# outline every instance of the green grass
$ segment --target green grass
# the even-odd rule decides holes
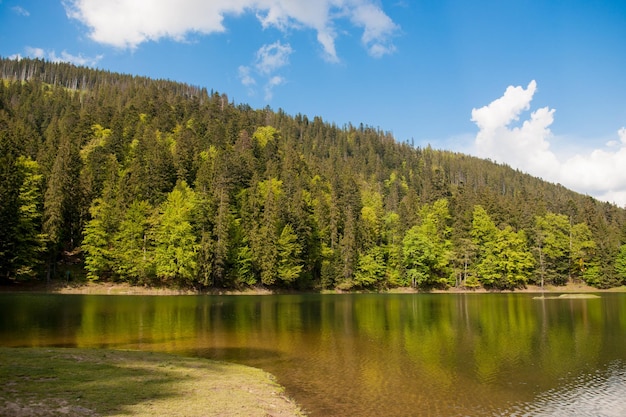
[[[60,415],[89,416],[297,416],[302,414],[298,407],[284,396],[282,389],[270,375],[261,370],[234,364],[151,352],[50,348],[0,348],[0,415],[23,416],[55,416]]]

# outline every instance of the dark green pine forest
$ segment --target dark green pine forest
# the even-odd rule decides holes
[[[338,126],[318,118],[233,103],[226,95],[190,85],[36,60],[0,60],[0,281],[5,282],[79,279],[202,289],[262,287],[301,290],[382,290],[394,287],[444,288],[458,286],[469,288],[512,289],[540,283],[559,285],[574,281],[604,288],[626,284],[626,210],[544,181],[509,167],[459,153],[416,147],[396,141],[391,134],[369,126]]]

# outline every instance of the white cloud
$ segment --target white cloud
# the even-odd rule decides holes
[[[241,81],[244,86],[252,86],[256,84],[256,83],[255,79],[251,76],[251,71],[250,67],[244,66],[240,66],[238,69],[239,77]]]
[[[264,91],[265,89],[265,100],[269,102],[272,98],[273,94],[273,89],[277,86],[284,84],[287,81],[281,76],[272,76],[268,81],[265,86]]]
[[[30,12],[27,10],[19,6],[15,6],[11,8],[16,14],[26,17],[30,16]]]
[[[554,119],[554,110],[547,107],[541,108],[531,113],[529,119],[523,121],[522,126],[510,127],[512,121],[519,121],[521,113],[530,109],[530,104],[537,89],[536,81],[531,81],[526,88],[509,86],[502,97],[479,109],[472,109],[472,120],[480,128],[474,140],[475,152],[479,157],[489,158],[553,182],[558,182],[576,191],[589,194],[600,199],[616,203],[622,206],[626,205],[626,137],[626,128],[621,128],[618,132],[619,141],[610,141],[605,149],[597,149],[585,154],[579,154],[566,158],[559,158],[550,148],[550,140],[554,138],[549,128]]]
[[[66,62],[81,66],[96,66],[97,64],[103,57],[102,55],[98,55],[95,57],[85,57],[81,54],[75,55],[71,54],[63,50],[59,56],[54,50],[46,51],[43,48],[27,47],[25,49],[26,56],[33,58],[44,59],[53,62]],[[20,56],[21,59],[21,55],[17,54],[16,56]]]
[[[262,74],[269,74],[288,64],[288,60],[289,56],[293,51],[289,44],[284,45],[279,42],[281,41],[276,41],[275,43],[263,46],[257,51],[255,67]]]
[[[363,27],[364,31],[361,39],[371,55],[375,57],[380,57],[394,52],[395,48],[391,42],[391,38],[398,29],[398,27],[381,9],[370,3],[364,3],[357,6],[353,11],[351,19],[355,25]]]
[[[279,40],[271,44],[264,45],[255,53],[255,63],[251,66],[240,66],[238,70],[239,77],[243,85],[249,88],[249,94],[254,96],[255,92],[254,87],[256,83],[253,73],[265,80],[264,90],[266,101],[270,101],[273,96],[273,89],[277,86],[284,84],[287,80],[282,76],[276,74],[277,71],[289,64],[289,55],[294,51],[289,44],[282,44]]]
[[[325,56],[330,61],[338,61],[335,43],[338,32],[335,27],[340,19],[347,18],[355,26],[363,29],[361,41],[372,56],[379,57],[395,51],[391,40],[398,30],[398,26],[383,11],[375,0],[214,0],[121,0],[113,1],[91,0],[64,0],[67,16],[78,20],[90,28],[90,37],[97,42],[121,48],[134,49],[143,42],[169,38],[181,42],[189,33],[211,34],[225,31],[224,16],[237,16],[249,12],[255,14],[264,28],[273,27],[283,31],[309,29],[315,30]]]
[[[41,48],[26,47],[25,50],[26,53],[29,57],[42,59],[45,58],[45,51]]]

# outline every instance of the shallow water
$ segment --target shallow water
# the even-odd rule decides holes
[[[154,350],[233,361],[262,368],[274,374],[287,390],[312,416],[407,416],[515,415],[520,416],[620,416],[626,414],[626,294],[603,294],[597,299],[533,299],[532,294],[394,294],[240,296],[120,296],[0,294],[0,344],[7,346],[67,346]]]

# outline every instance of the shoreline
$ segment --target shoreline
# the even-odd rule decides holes
[[[158,352],[107,349],[42,347],[0,347],[0,378],[4,383],[0,390],[0,415],[10,415],[15,417],[68,415],[89,417],[102,416],[125,416],[146,417],[156,415],[214,416],[234,415],[292,417],[307,415],[297,403],[289,397],[273,375],[261,369],[233,363]]]
[[[491,290],[483,288],[474,289],[456,288],[425,290],[421,290],[409,287],[402,287],[381,291],[341,291],[337,290],[309,291],[275,291],[265,288],[251,288],[243,290],[221,290],[213,289],[206,291],[200,291],[189,289],[181,289],[162,287],[135,286],[125,283],[101,282],[92,282],[68,283],[60,281],[53,281],[48,284],[39,282],[35,283],[17,283],[0,286],[0,293],[39,293],[62,294],[121,295],[237,295],[245,296],[250,295],[308,294],[312,293],[327,294],[345,294],[368,293],[393,294],[457,294],[461,293],[474,294],[529,293],[537,294],[546,293],[556,294],[561,293],[589,293],[626,292],[626,286],[616,287],[608,289],[600,289],[581,283],[571,283],[561,286],[546,285],[543,289],[536,285],[529,285],[525,288],[510,290]]]

